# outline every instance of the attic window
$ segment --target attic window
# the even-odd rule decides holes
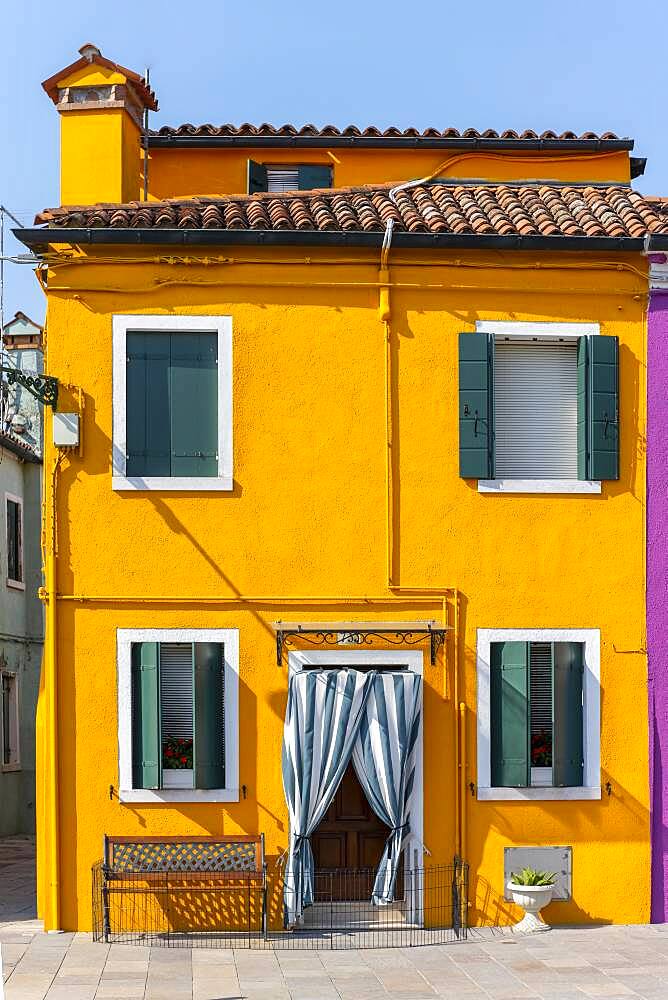
[[[275,164],[267,165],[249,159],[248,164],[248,193],[253,194],[263,192],[270,192],[281,194],[292,191],[305,191],[332,187],[332,167],[326,164]]]

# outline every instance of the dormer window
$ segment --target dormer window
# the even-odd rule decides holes
[[[249,159],[248,164],[248,193],[269,192],[282,193],[299,190],[312,190],[332,187],[332,168],[328,165],[303,164],[299,165],[287,164],[261,164]]]

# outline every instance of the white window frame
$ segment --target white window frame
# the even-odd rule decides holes
[[[8,764],[4,764],[0,756],[0,773],[21,771],[20,736],[20,700],[19,677],[15,671],[3,669],[0,673],[0,686],[6,675],[13,680],[12,699],[13,703],[10,707],[10,712],[13,718],[10,722],[10,746],[13,750],[14,759]],[[4,743],[3,715],[0,703],[0,755],[2,754]],[[2,698],[2,691],[0,687],[0,702]]]
[[[239,678],[239,628],[213,629],[132,629],[118,628],[117,633],[119,785],[119,800],[128,803],[186,803],[239,802],[239,715],[238,700]],[[215,642],[224,645],[225,762],[225,787],[221,789],[133,789],[132,732],[132,671],[131,654],[132,644],[140,642],[174,643]]]
[[[120,491],[134,490],[189,491],[232,491],[233,485],[232,323],[232,316],[180,316],[115,314],[113,318],[112,346],[113,380],[112,489]],[[218,475],[214,477],[127,477],[127,413],[126,382],[127,354],[126,345],[128,332],[141,332],[216,333],[218,348],[217,370],[218,374]]]
[[[7,545],[6,558],[6,585],[10,588],[25,591],[25,575],[24,542],[23,505],[23,499],[9,492],[5,492],[4,497],[4,524],[5,528],[4,535],[5,546],[8,538],[8,501],[12,501],[18,504],[19,511],[20,537],[20,548],[19,555],[21,568],[22,580],[15,580],[9,576],[9,551]]]
[[[601,799],[600,777],[600,629],[500,629],[478,628],[477,633],[477,799],[483,801],[511,800],[520,801]],[[584,644],[583,711],[583,742],[584,756],[583,785],[570,787],[534,786],[523,788],[497,787],[491,784],[491,689],[490,662],[491,644],[506,641],[539,642],[578,642]]]
[[[587,335],[599,335],[601,326],[597,323],[527,322],[521,321],[476,321],[475,332],[491,334],[499,337],[528,338],[539,338],[543,340],[555,340],[574,339]],[[508,493],[561,494],[601,494],[601,481],[569,479],[521,479],[499,478],[501,479],[478,479],[478,492],[488,494]]]

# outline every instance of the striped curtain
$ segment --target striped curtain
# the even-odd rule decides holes
[[[304,907],[312,904],[314,896],[313,873],[314,866],[310,837],[322,819],[333,798],[350,760],[376,672],[331,669],[323,671],[307,670],[296,672],[290,677],[282,754],[282,773],[290,824],[290,840],[287,854],[284,887],[285,914],[288,926],[301,919]]]
[[[392,902],[402,847],[410,831],[409,822],[421,708],[421,677],[411,672],[376,673],[369,681],[369,691],[353,752],[353,763],[357,776],[371,806],[379,818],[390,828],[374,883],[372,902],[378,905]]]

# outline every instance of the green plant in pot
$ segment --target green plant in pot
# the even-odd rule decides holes
[[[514,903],[524,909],[525,915],[515,926],[515,930],[524,933],[532,933],[549,930],[549,926],[540,915],[540,910],[551,901],[558,874],[553,872],[539,871],[526,867],[517,873],[513,872],[507,888]]]

